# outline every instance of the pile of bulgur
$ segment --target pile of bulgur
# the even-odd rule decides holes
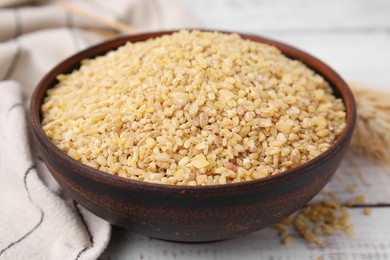
[[[296,214],[290,216],[273,226],[279,231],[279,235],[282,239],[282,243],[287,245],[293,242],[293,238],[289,232],[288,227],[293,227],[294,230],[309,243],[324,244],[324,236],[330,235],[342,231],[349,235],[353,235],[354,231],[354,226],[349,223],[350,215],[348,207],[342,206],[340,203],[333,199],[324,199],[317,203],[311,203],[298,210]]]
[[[232,183],[256,179],[276,174],[297,166],[317,156],[327,150],[344,128],[346,113],[342,101],[333,96],[331,88],[325,80],[300,62],[286,57],[275,47],[242,39],[239,35],[184,30],[179,32],[142,42],[129,43],[103,56],[83,61],[81,68],[69,74],[57,76],[59,83],[54,88],[50,89],[42,107],[44,131],[59,148],[75,159],[105,172],[136,180],[166,184],[187,185],[210,185]]]
[[[343,202],[337,196],[337,192],[330,192],[323,190],[319,193],[322,198],[318,201],[311,202],[281,221],[272,226],[277,229],[282,244],[287,245],[292,243],[294,239],[294,235],[302,237],[306,242],[321,245],[325,242],[326,237],[336,234],[344,233],[351,236],[354,235],[355,229],[354,224],[350,224],[350,215],[349,208],[357,206],[361,207],[365,201],[365,196],[361,194],[354,197]],[[362,212],[365,216],[370,216],[372,213],[372,209],[368,207],[363,207]],[[349,193],[354,193],[355,191],[354,186],[350,186],[345,190]]]

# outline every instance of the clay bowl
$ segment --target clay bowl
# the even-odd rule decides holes
[[[74,55],[62,62],[50,71],[37,86],[31,100],[30,117],[33,131],[47,167],[58,182],[74,199],[87,209],[111,223],[151,237],[167,240],[189,242],[217,241],[236,237],[265,228],[287,216],[303,206],[319,192],[330,179],[338,167],[345,153],[352,135],[356,117],[356,109],[354,99],[348,86],[338,74],[322,62],[310,55],[290,46],[257,36],[240,34],[243,38],[276,46],[287,56],[301,61],[321,75],[330,83],[336,95],[344,101],[347,113],[347,127],[331,148],[313,160],[280,174],[257,180],[235,184],[195,187],[190,187],[156,184],[130,180],[105,173],[76,161],[56,147],[49,139],[41,128],[41,115],[40,108],[47,90],[57,84],[56,75],[63,73],[68,73],[78,68],[81,60],[104,54],[124,44],[128,41],[135,42],[171,33],[172,32],[157,32],[125,37],[100,44]]]

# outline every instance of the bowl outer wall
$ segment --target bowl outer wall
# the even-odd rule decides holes
[[[46,163],[50,171],[63,188],[77,201],[92,212],[114,224],[119,225],[150,236],[169,240],[195,242],[220,240],[239,236],[266,227],[288,215],[306,203],[323,188],[335,171],[343,158],[352,134],[356,118],[355,103],[351,92],[345,82],[328,66],[308,54],[287,45],[257,36],[240,34],[243,38],[274,45],[288,57],[300,60],[325,78],[335,90],[335,94],[343,99],[347,112],[347,127],[331,148],[316,158],[298,167],[277,175],[258,180],[235,184],[195,187],[154,184],[130,180],[104,173],[76,161],[61,151],[51,142],[42,129],[40,108],[47,89],[56,84],[56,75],[70,72],[78,67],[81,60],[101,55],[124,44],[128,41],[140,41],[173,32],[169,31],[124,37],[92,47],[69,58],[58,65],[43,78],[33,93],[30,110],[30,117],[33,131]]]

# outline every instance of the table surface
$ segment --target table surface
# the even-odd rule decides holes
[[[306,51],[321,59],[335,69],[349,82],[355,82],[375,88],[390,91],[390,0],[330,0],[326,1],[300,0],[281,1],[259,0],[242,1],[238,0],[183,0],[205,28],[219,29],[257,34],[288,43]],[[355,226],[355,235],[351,237],[342,233],[328,237],[323,245],[308,244],[295,233],[293,244],[286,246],[281,244],[276,229],[268,228],[237,239],[214,243],[190,244],[167,242],[150,238],[117,228],[113,228],[112,239],[100,259],[275,259],[315,259],[321,255],[324,259],[390,259],[390,226],[387,221],[390,217],[390,170],[382,165],[374,165],[363,158],[353,159],[345,159],[339,170],[326,187],[326,191],[336,191],[340,200],[345,201],[359,194],[364,194],[366,198],[365,206],[372,208],[372,216],[362,215],[362,206],[350,208],[351,221]],[[356,191],[352,194],[346,190],[353,185]]]

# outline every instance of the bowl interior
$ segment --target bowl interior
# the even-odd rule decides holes
[[[103,55],[112,50],[116,49],[129,41],[133,42],[142,41],[152,38],[158,37],[165,34],[171,34],[176,31],[164,31],[128,36],[103,43],[89,48],[70,57],[59,64],[48,73],[40,82],[34,92],[31,100],[30,113],[30,118],[34,132],[40,144],[52,152],[67,165],[72,168],[77,167],[83,169],[83,172],[88,172],[89,177],[98,181],[117,185],[121,187],[125,187],[131,185],[146,187],[151,190],[157,190],[169,187],[170,189],[185,190],[189,192],[197,190],[218,189],[230,189],[234,187],[240,187],[244,185],[247,189],[263,187],[268,185],[299,176],[303,169],[309,169],[315,167],[328,159],[334,155],[340,147],[347,145],[352,134],[356,118],[356,110],[354,98],[349,88],[342,78],[332,69],[323,62],[304,52],[288,45],[276,41],[253,35],[243,34],[239,34],[242,38],[275,46],[282,51],[283,54],[292,59],[299,60],[305,64],[328,81],[333,90],[335,95],[343,100],[346,108],[347,118],[347,123],[345,129],[332,146],[325,152],[313,159],[297,167],[276,175],[270,176],[260,179],[245,182],[230,184],[192,187],[150,183],[132,180],[109,174],[100,171],[75,160],[63,152],[52,143],[41,128],[41,122],[42,116],[40,107],[46,95],[46,91],[58,83],[56,75],[69,73],[80,67],[81,60]]]

